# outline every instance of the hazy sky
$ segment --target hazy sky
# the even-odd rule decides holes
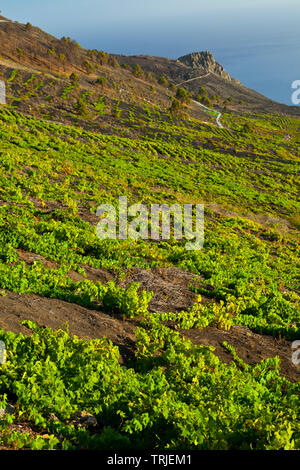
[[[2,14],[14,20],[31,23],[42,28],[58,37],[69,36],[76,40],[84,47],[102,49],[110,52],[128,54],[138,54],[143,53],[176,58],[186,53],[201,50],[209,50],[213,52],[216,59],[234,76],[247,85],[277,100],[288,102],[290,93],[289,87],[292,81],[300,78],[299,56],[300,44],[300,0],[122,0],[2,0],[1,5]]]

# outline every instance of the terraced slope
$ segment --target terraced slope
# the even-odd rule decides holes
[[[297,120],[266,116],[245,117],[224,115],[227,129],[219,129],[192,119],[176,121],[169,115],[150,108],[129,116],[124,112],[116,119],[117,127],[134,129],[134,137],[104,134],[34,119],[3,107],[1,111],[1,254],[0,275],[1,339],[7,343],[7,364],[1,368],[0,383],[3,409],[7,400],[14,414],[6,413],[2,425],[2,442],[7,446],[41,448],[115,448],[140,447],[217,449],[224,448],[294,448],[298,446],[296,422],[299,370],[291,361],[291,341],[299,337],[299,313],[297,285],[297,229],[299,225],[297,195],[297,172],[299,137]],[[119,195],[127,195],[129,202],[205,203],[205,244],[201,251],[186,251],[184,241],[99,240],[95,233],[97,205],[104,202],[115,203]],[[75,419],[84,412],[92,414],[98,424],[84,431]],[[73,339],[61,331],[54,333],[46,327],[59,328],[67,321],[71,333],[85,339]],[[111,339],[119,350],[105,340],[101,336]]]
[[[235,97],[224,110],[227,93],[214,101],[209,114],[187,96],[174,111],[174,98],[184,96],[172,82],[174,70],[186,69],[186,75],[177,74],[177,84],[196,75],[186,64],[155,58],[128,58],[130,65],[98,51],[86,51],[67,38],[60,41],[27,24],[1,23],[3,48],[0,71],[7,87],[7,105],[0,107],[0,339],[6,346],[6,363],[0,366],[0,447],[14,449],[215,449],[299,449],[299,367],[292,341],[299,340],[299,118],[293,116],[299,109],[278,107],[269,115],[253,91],[249,105],[239,105]],[[117,208],[119,196],[127,196],[128,203],[205,204],[205,240],[202,250],[186,251],[186,239],[154,240],[100,240],[96,234],[98,204],[111,203]],[[215,81],[205,78],[207,96],[211,97]],[[215,124],[218,107],[222,108],[222,129]],[[149,75],[146,63],[157,66],[157,74]],[[215,79],[239,87],[224,77]]]

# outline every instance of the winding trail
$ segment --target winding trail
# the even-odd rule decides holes
[[[193,78],[185,81],[181,83],[177,84],[177,86],[181,86],[182,84],[190,82],[196,80],[207,77],[208,76],[212,73],[210,72],[207,73],[207,74]]]
[[[212,111],[216,113],[217,113],[216,119],[216,123],[219,128],[224,128],[224,127],[220,121],[221,117],[222,117],[222,113],[212,110],[199,102],[195,100],[192,100],[193,103],[211,112]],[[186,83],[196,80],[204,78],[210,75],[212,72],[207,73],[207,74],[193,78],[177,84],[177,86],[180,86]]]
[[[222,113],[215,111],[209,108],[197,101],[193,100],[192,101],[193,103],[211,112],[212,111],[216,113],[217,113],[216,119],[216,123],[219,128],[224,128],[224,127],[220,121],[221,116],[222,118]]]

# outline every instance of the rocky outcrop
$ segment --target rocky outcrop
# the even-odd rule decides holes
[[[203,51],[201,52],[196,52],[180,57],[178,61],[194,69],[200,69],[201,71],[206,73],[211,72],[221,77],[230,81],[233,80],[230,75],[226,72],[222,66],[218,63],[215,60],[212,53],[208,51]]]

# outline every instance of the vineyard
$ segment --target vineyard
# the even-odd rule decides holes
[[[39,299],[48,302],[50,318],[52,300],[69,307],[75,325],[77,308],[86,314],[86,323],[93,313],[130,330],[130,341],[125,341],[128,354],[124,356],[109,332],[102,337],[73,334],[72,326],[60,320],[51,328],[39,314],[34,318],[20,312],[12,325],[4,314],[0,314],[0,340],[6,343],[6,363],[0,366],[0,447],[16,449],[109,449],[288,450],[300,448],[299,417],[299,366],[292,364],[292,341],[299,339],[299,204],[298,200],[299,119],[272,115],[251,115],[229,112],[222,115],[223,129],[190,117],[175,118],[165,109],[154,106],[131,104],[125,107],[113,102],[113,124],[104,124],[108,106],[100,96],[96,100],[87,93],[83,97],[89,113],[99,113],[104,119],[101,129],[95,130],[26,115],[16,109],[16,99],[0,110],[0,305],[3,310],[8,298]],[[118,197],[126,195],[129,203],[205,204],[205,241],[202,251],[186,251],[185,240],[100,240],[96,234],[96,209],[102,203],[118,204]],[[290,360],[275,353],[256,362],[242,358],[232,343],[232,334],[240,331],[264,344],[266,338],[275,345],[287,347]],[[153,289],[143,279],[158,272],[176,273],[188,293],[181,307],[176,307],[156,282]],[[223,334],[218,351],[209,343],[194,340],[194,332]],[[63,86],[61,100],[67,100],[76,90],[76,86]],[[157,300],[163,298],[163,308],[156,308]],[[35,94],[45,85],[39,81]],[[24,85],[34,84],[34,77]],[[136,280],[140,272],[145,278]]]

